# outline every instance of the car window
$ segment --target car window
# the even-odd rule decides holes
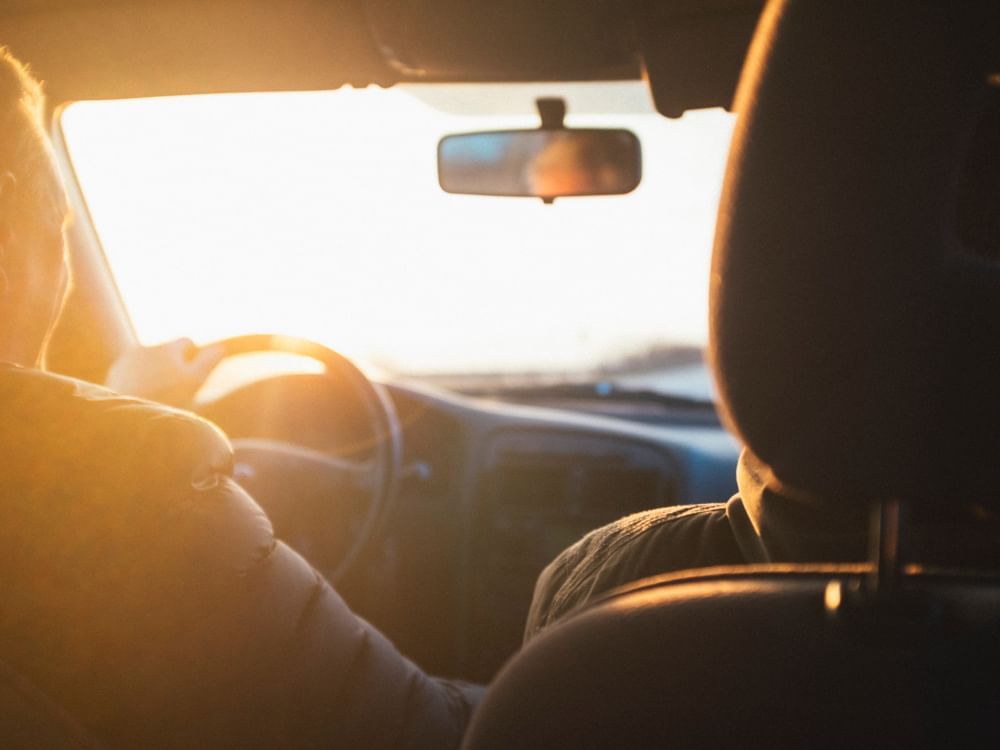
[[[240,94],[76,103],[65,110],[60,120],[78,180],[140,338],[145,344],[185,335],[202,342],[240,333],[272,331],[313,338],[395,374],[573,377],[656,362],[676,347],[699,348],[705,341],[708,267],[714,220],[733,116],[721,110],[696,111],[672,121],[655,114],[642,82],[608,84],[420,85],[299,93]],[[550,206],[535,199],[464,196],[444,194],[436,182],[436,142],[447,133],[538,125],[534,98],[554,95],[567,99],[567,125],[629,128],[641,138],[644,159],[642,183],[631,195],[558,199]]]

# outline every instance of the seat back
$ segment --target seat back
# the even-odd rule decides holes
[[[620,591],[538,637],[501,672],[468,732],[465,747],[474,750],[498,748],[814,748],[881,747],[886,748],[997,747],[1000,737],[1000,581],[929,573],[906,577],[894,603],[851,602],[852,593],[865,579],[858,566],[799,567],[710,570],[647,580]]]

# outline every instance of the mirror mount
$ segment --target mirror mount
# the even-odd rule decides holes
[[[566,103],[564,99],[556,97],[537,98],[535,103],[541,120],[540,130],[556,130],[565,129],[564,121],[567,110]]]
[[[540,129],[544,131],[564,130],[565,126],[564,122],[567,109],[565,100],[557,97],[544,97],[536,99],[536,105],[541,122]],[[555,196],[542,195],[540,197],[544,204],[549,205],[554,204]]]

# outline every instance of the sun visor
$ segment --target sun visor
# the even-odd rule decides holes
[[[368,22],[379,49],[390,65],[410,80],[486,81],[609,80],[638,78],[646,71],[658,109],[665,115],[677,117],[688,109],[731,105],[744,58],[764,0],[642,0],[619,4],[598,0],[521,0],[499,4],[481,0],[364,0]]]
[[[53,105],[80,99],[123,98],[248,91],[315,90],[334,89],[347,83],[361,86],[373,83],[390,86],[400,76],[386,65],[372,41],[359,0],[213,0],[209,2],[87,2],[37,3],[45,12],[17,11],[0,2],[2,40],[19,58],[29,61],[35,74],[45,82],[49,101]]]
[[[634,25],[639,51],[657,110],[668,117],[680,117],[685,110],[722,106],[731,109],[743,62],[763,6],[763,0],[720,0],[689,2],[646,2],[636,4]]]
[[[513,0],[499,4],[483,0],[365,0],[368,21],[379,48],[390,64],[405,76],[415,80],[519,81],[639,78],[639,66],[634,44],[630,38],[627,7],[599,0]]]

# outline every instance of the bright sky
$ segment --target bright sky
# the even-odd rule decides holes
[[[351,355],[399,372],[580,370],[657,342],[702,343],[706,335],[708,266],[716,207],[733,118],[720,110],[693,112],[674,122],[653,113],[642,84],[440,86],[78,103],[64,112],[63,123],[73,161],[112,267],[144,344],[186,335],[200,342],[248,332],[282,332],[316,339]],[[630,128],[640,136],[644,151],[644,182],[628,196],[564,199],[547,206],[536,200],[445,195],[436,184],[436,146],[442,134],[472,130],[538,126],[530,104],[537,95],[564,95],[569,105],[567,124]]]

